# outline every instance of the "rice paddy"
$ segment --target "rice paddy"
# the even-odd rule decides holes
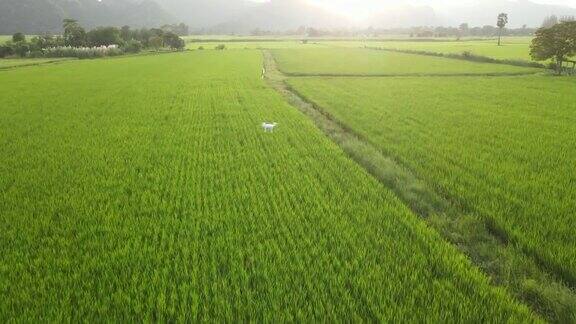
[[[226,49],[268,49],[301,48],[320,47],[326,46],[321,43],[315,42],[304,43],[300,40],[279,40],[277,41],[209,41],[211,42],[196,41],[187,43],[187,48],[193,50],[201,49],[208,50],[214,49],[220,45],[225,45]]]
[[[316,129],[311,121],[285,102],[260,79],[262,58],[258,51],[211,51],[74,62],[7,70],[0,73],[0,112],[0,228],[0,292],[0,320],[5,321],[166,321],[316,321],[346,319],[353,321],[417,321],[423,318],[437,322],[469,321],[528,322],[540,320],[504,290],[491,285],[488,278],[402,204],[389,190],[375,180]],[[260,127],[262,121],[279,122],[275,133],[264,133]]]
[[[413,41],[407,40],[397,41],[391,40],[383,41],[373,40],[369,41],[329,42],[328,45],[343,47],[376,47],[390,49],[418,51],[424,51],[438,53],[445,53],[460,54],[467,52],[481,56],[504,60],[515,60],[532,61],[529,54],[531,37],[503,37],[502,46],[496,46],[497,39],[479,40],[463,40],[459,41],[455,40],[438,41],[434,40],[425,40]]]
[[[369,49],[364,46],[448,53],[470,52],[499,59],[526,59],[527,38],[507,39],[503,48],[492,45],[492,40],[425,42],[369,40],[311,40],[226,37],[218,40],[207,38],[188,40],[188,52],[45,64],[47,60],[0,59],[0,210],[0,320],[4,322],[150,321],[167,322],[531,322],[576,320],[570,293],[576,282],[575,181],[572,163],[576,159],[573,78],[552,78],[542,69],[474,62]],[[521,281],[522,291],[483,272],[486,267],[434,227],[339,143],[312,119],[271,85],[261,49],[277,64],[294,95],[310,103],[325,117],[413,174],[464,216],[484,220],[502,243],[537,264],[545,281]],[[278,123],[272,132],[262,130],[263,122]],[[541,301],[559,304],[540,306]],[[222,43],[226,50],[213,50]]]
[[[439,192],[454,199],[465,209],[470,209],[493,222],[511,239],[569,282],[576,282],[576,233],[572,225],[576,220],[576,193],[572,169],[576,154],[576,147],[571,139],[576,131],[573,110],[575,96],[570,94],[576,83],[572,78],[530,77],[492,78],[456,78],[322,79],[295,79],[290,82],[298,91],[382,150],[388,152],[422,177]]]
[[[288,49],[273,50],[280,69],[286,74],[296,76],[343,76],[347,75],[370,76],[424,75],[491,75],[514,74],[524,74],[537,73],[539,69],[529,68],[500,64],[481,63],[418,55],[365,49],[343,48],[317,48],[308,50]]]

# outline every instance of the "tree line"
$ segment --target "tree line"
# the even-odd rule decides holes
[[[326,37],[381,37],[403,35],[407,35],[412,38],[439,38],[452,37],[456,38],[469,37],[490,37],[513,36],[533,36],[538,29],[524,25],[519,28],[506,28],[508,21],[508,16],[505,12],[498,15],[496,25],[488,25],[471,27],[469,23],[462,23],[456,27],[452,26],[417,26],[405,28],[373,28],[375,27],[361,28],[322,29],[311,27],[301,26],[294,30],[288,30],[281,32],[256,28],[249,33],[253,36],[272,36],[276,35],[291,36]],[[560,17],[553,15],[545,18],[541,27],[550,27],[561,22],[576,20],[571,16]],[[197,32],[200,34],[211,33],[205,30]]]
[[[46,57],[63,56],[84,57],[114,55],[119,55],[127,53],[137,53],[146,49],[157,51],[164,48],[172,50],[181,50],[185,48],[185,41],[178,35],[187,31],[187,25],[166,25],[161,28],[144,29],[131,29],[128,25],[120,28],[112,27],[100,27],[87,31],[75,19],[64,19],[63,24],[63,34],[57,36],[47,35],[35,36],[28,41],[22,33],[13,34],[12,40],[0,46],[0,57],[14,56],[23,57]]]
[[[249,33],[253,36],[273,36],[277,35],[288,36],[328,37],[372,37],[376,38],[402,35],[406,35],[412,38],[442,38],[451,37],[455,38],[472,37],[496,37],[501,33],[502,36],[531,36],[536,32],[537,28],[530,28],[526,26],[519,28],[503,28],[501,29],[497,26],[487,25],[480,27],[472,27],[467,23],[463,23],[456,27],[448,27],[440,26],[436,27],[426,26],[421,26],[405,28],[376,28],[372,27],[357,29],[359,28],[339,29],[322,29],[302,26],[297,29],[280,32],[261,29],[254,29]]]

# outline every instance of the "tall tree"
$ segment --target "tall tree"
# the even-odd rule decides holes
[[[120,36],[120,30],[114,27],[99,27],[92,30],[87,33],[87,39],[90,46],[101,46],[118,45],[122,43]]]
[[[461,23],[459,27],[460,35],[463,36],[467,36],[469,32],[469,24],[467,23]]]
[[[132,31],[130,30],[130,26],[124,25],[126,26],[121,27],[120,33],[120,37],[126,42],[134,38],[133,35]]]
[[[499,29],[498,46],[502,45],[501,44],[501,38],[503,29],[504,29],[508,22],[508,14],[504,13],[500,13],[498,16],[497,23],[497,25]]]
[[[576,21],[574,22],[565,22],[557,24],[549,28],[540,28],[536,33],[531,45],[531,49],[530,54],[533,59],[539,61],[554,59],[556,64],[556,70],[558,74],[562,73],[563,62],[569,57],[576,55]]]
[[[170,32],[166,32],[163,36],[163,42],[164,44],[172,49],[180,50],[184,49],[185,45],[185,44],[184,40],[174,33]]]
[[[85,46],[86,42],[86,32],[83,27],[81,27],[77,21],[73,19],[64,19],[63,21],[64,35],[64,39],[65,45],[75,47]]]
[[[153,36],[149,38],[148,42],[149,46],[153,48],[157,51],[164,46],[163,39],[162,37],[158,36]]]
[[[12,37],[12,41],[15,42],[24,42],[26,39],[25,35],[23,33],[17,32],[19,33],[15,33]]]

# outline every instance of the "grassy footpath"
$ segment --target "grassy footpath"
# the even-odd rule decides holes
[[[500,288],[496,288],[463,256],[414,215],[396,197],[353,162],[303,115],[289,106],[261,80],[261,57],[257,51],[199,52],[85,61],[10,70],[0,74],[0,115],[0,225],[0,319],[20,321],[90,321],[104,318],[114,321],[346,321],[527,322],[539,320]],[[278,131],[267,135],[259,128],[262,121],[279,121]]]

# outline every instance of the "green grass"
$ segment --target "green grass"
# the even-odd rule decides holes
[[[570,78],[531,77],[492,78],[446,78],[328,79],[295,79],[290,82],[298,91],[382,150],[389,153],[424,179],[442,195],[450,197],[464,210],[470,210],[484,218],[509,239],[538,260],[549,270],[572,285],[576,284],[576,230],[573,225],[576,221],[576,187],[574,183],[574,162],[576,158],[576,148],[573,144],[573,137],[576,132],[576,120],[573,109],[576,98],[573,91],[576,81]]]
[[[391,75],[441,75],[464,74],[468,75],[483,74],[514,74],[535,72],[539,69],[519,67],[500,64],[492,64],[471,62],[434,57],[382,51],[365,49],[341,48],[318,48],[306,50],[290,49],[273,50],[274,54],[281,70],[285,73],[293,75],[323,75],[327,76],[350,75]]]
[[[529,310],[513,301],[503,290],[490,287],[488,279],[405,207],[387,190],[347,157],[300,112],[287,104],[260,78],[262,59],[258,51],[198,52],[87,61],[10,70],[0,73],[0,150],[0,290],[0,320],[5,321],[183,321],[347,321],[516,322],[536,321]],[[277,132],[266,135],[259,127],[263,120],[280,122]]]
[[[497,40],[474,40],[452,41],[368,41],[330,42],[326,45],[341,47],[377,47],[403,50],[426,51],[431,52],[460,54],[464,52],[470,52],[476,55],[484,56],[504,60],[518,60],[531,61],[530,53],[530,47],[531,37],[517,37],[515,38],[503,38],[502,46],[497,46]]]

